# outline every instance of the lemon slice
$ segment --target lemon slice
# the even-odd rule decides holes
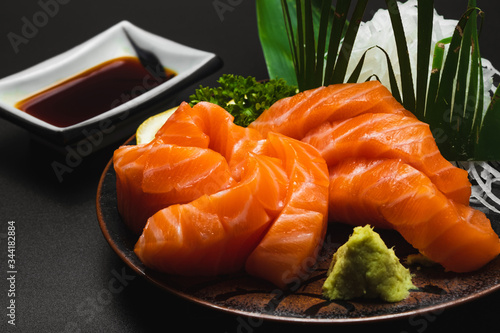
[[[150,117],[145,120],[138,128],[136,132],[136,138],[137,144],[143,144],[148,143],[153,140],[157,132],[163,125],[166,121],[175,111],[179,107],[175,107]]]

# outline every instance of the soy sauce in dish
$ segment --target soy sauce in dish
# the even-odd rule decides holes
[[[70,126],[91,118],[120,105],[148,91],[176,75],[172,70],[162,68],[158,70],[165,70],[166,76],[154,75],[156,69],[151,73],[145,68],[136,57],[121,57],[107,61],[89,69],[56,85],[46,89],[17,103],[15,107],[54,126],[63,127]]]

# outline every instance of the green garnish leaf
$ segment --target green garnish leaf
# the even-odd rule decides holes
[[[268,71],[269,79],[282,78],[290,85],[297,85],[297,82],[294,69],[294,62],[291,52],[284,19],[283,11],[280,0],[257,0],[256,4],[257,23],[260,40]]]
[[[391,90],[394,97],[397,101],[401,103],[402,101],[399,90],[393,67],[388,54],[384,49],[379,46],[373,46],[365,51],[359,61],[348,80],[346,81],[349,83],[354,83],[358,82],[361,71],[363,67],[366,55],[370,50],[377,49],[383,52],[385,56],[387,65],[390,84]],[[366,81],[370,80],[373,75],[377,80],[380,81],[374,72]]]
[[[485,116],[480,125],[480,129],[478,137],[476,141],[475,152],[477,156],[477,160],[488,161],[498,160],[500,155],[500,145],[498,145],[498,136],[500,125],[500,87],[498,87],[492,99]]]
[[[427,89],[429,78],[429,64],[430,60],[433,25],[433,20],[428,18],[433,17],[434,5],[434,0],[427,0],[425,1],[420,1],[418,8],[418,43],[417,55],[416,88],[415,115],[420,119],[424,119],[426,101]]]
[[[416,103],[415,98],[415,94],[408,50],[404,29],[399,9],[396,0],[386,0],[387,6],[389,9],[389,13],[394,33],[400,69],[400,73],[406,73],[401,78],[403,105],[407,110],[414,112]]]
[[[284,79],[272,79],[267,81],[259,82],[253,77],[250,76],[246,77],[229,74],[224,74],[218,79],[219,87],[206,87],[200,86],[189,98],[189,104],[192,106],[199,102],[204,101],[216,104],[222,107],[234,116],[234,123],[238,125],[246,127],[258,117],[263,111],[267,109],[274,103],[280,99],[291,96],[297,93],[297,88],[286,83]]]
[[[326,78],[324,83],[325,85],[344,82],[347,69],[352,51],[352,47],[354,44],[361,21],[365,11],[368,0],[358,0],[354,8],[351,19],[346,31],[345,36],[338,54],[334,53],[330,53],[326,56],[329,58],[332,57],[337,58],[334,69],[331,75],[327,73],[325,74]],[[338,31],[332,31],[332,34],[336,35],[335,38],[336,40],[343,30]],[[339,5],[344,6],[344,1],[339,1]],[[347,3],[348,7],[350,4],[350,0]]]

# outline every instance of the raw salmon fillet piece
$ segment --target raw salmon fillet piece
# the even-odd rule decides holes
[[[135,253],[146,266],[169,274],[210,276],[241,271],[249,253],[255,248],[270,224],[279,211],[285,195],[288,181],[280,161],[270,157],[260,155],[250,155],[245,166],[241,181],[232,187],[211,195],[205,195],[187,204],[173,205],[163,209],[150,217],[135,247]]]
[[[436,144],[428,125],[420,121],[402,106],[379,81],[369,81],[364,83],[348,84],[337,84],[308,90],[291,97],[283,99],[275,103],[252,123],[248,127],[257,129],[264,135],[270,131],[275,131],[306,142],[318,149],[330,168],[347,157],[400,158],[428,175],[441,191],[453,200],[468,205],[471,193],[471,185],[466,171],[455,167],[442,156]]]
[[[192,108],[186,103],[182,103],[179,107],[158,132],[154,140],[147,144],[122,146],[115,151],[113,158],[114,168],[117,175],[117,189],[118,209],[127,226],[136,234],[140,234],[148,218],[159,210],[176,203],[187,203],[205,194],[212,194],[228,187],[239,179],[243,160],[248,151],[260,151],[262,137],[259,132],[234,125],[232,116],[222,108],[213,104],[201,103]]]
[[[478,269],[500,254],[500,240],[484,213],[450,199],[440,192],[427,176],[418,170],[398,159],[369,160],[361,159],[350,159],[341,162],[330,169],[329,215],[332,220],[355,225],[371,224],[376,227],[392,228],[399,232],[410,244],[430,259],[440,264],[447,270],[457,272],[468,272]]]
[[[198,103],[192,108],[184,101],[176,111],[168,119],[156,134],[156,139],[160,138],[165,143],[175,144],[180,146],[209,148],[221,154],[228,162],[231,166],[236,167],[243,161],[248,151],[259,151],[263,141],[263,136],[259,131],[252,129],[238,126],[233,123],[234,117],[221,107],[212,103],[202,102]],[[237,167],[234,171],[237,173],[240,171]]]
[[[317,148],[329,166],[333,166],[342,161],[349,158],[364,158],[369,159],[392,158],[400,159],[426,174],[432,181],[447,197],[468,206],[471,193],[471,184],[469,180],[467,171],[454,166],[441,155],[430,130],[428,124],[424,123],[413,117],[409,117],[399,114],[369,113],[343,120],[324,124],[310,131],[302,140]]]
[[[309,131],[325,123],[349,118],[366,113],[388,113],[399,114],[414,117],[412,113],[404,109],[402,105],[395,100],[388,89],[377,81],[369,81],[364,83],[338,84],[321,87],[301,92],[293,96],[279,100],[261,114],[249,127],[256,129],[265,135],[269,132],[277,132],[299,140],[303,138]]]
[[[118,210],[126,225],[136,234],[140,234],[148,218],[159,210],[171,204],[189,202],[204,194],[214,193],[229,186],[233,182],[230,170],[225,159],[219,154],[211,150],[194,147],[189,148],[156,142],[143,146],[124,146],[114,152],[114,164],[117,180],[117,196]]]
[[[284,207],[265,235],[263,239],[251,253],[246,263],[246,271],[255,276],[263,278],[282,288],[291,285],[299,285],[308,274],[311,267],[315,264],[318,252],[323,243],[328,221],[328,191],[329,183],[327,166],[324,160],[314,148],[299,141],[293,140],[281,135],[270,133],[268,139],[271,148],[279,158],[283,160],[289,180],[289,187]]]

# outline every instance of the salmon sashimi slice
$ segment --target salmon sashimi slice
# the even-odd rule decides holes
[[[204,194],[209,194],[217,192],[231,185],[233,181],[229,167],[225,159],[219,154],[211,150],[194,147],[183,147],[161,143],[155,141],[145,146],[124,146],[116,150],[114,154],[114,163],[117,179],[117,196],[118,210],[126,225],[136,234],[140,234],[148,218],[159,210],[171,204],[189,202]]]
[[[348,83],[325,86],[301,92],[293,96],[279,100],[261,114],[249,127],[256,129],[264,135],[271,131],[280,133],[299,140],[309,131],[326,122],[347,119],[365,113],[390,113],[401,114],[411,117],[415,117],[401,105],[392,95],[388,89],[377,81],[368,81],[363,83]]]
[[[220,153],[227,161],[233,171],[235,178],[238,178],[241,171],[241,166],[249,151],[259,152],[262,148],[264,139],[260,132],[254,129],[246,128],[233,124],[234,117],[221,107],[215,104],[205,102],[201,102],[192,107],[184,101],[159,130],[156,134],[156,138],[160,139],[164,142],[184,146],[190,146],[208,148]]]
[[[370,113],[343,120],[324,124],[310,131],[302,140],[317,148],[327,163],[331,167],[343,160],[350,158],[357,158],[376,159],[381,158],[400,159],[426,174],[432,181],[447,197],[468,206],[471,193],[471,184],[469,180],[467,171],[454,166],[441,155],[428,125],[415,118],[397,114]]]
[[[210,141],[210,136],[205,131],[203,119],[199,117],[195,117],[193,110],[187,102],[182,102],[175,112],[170,116],[164,124],[157,132],[155,136],[155,139],[161,138],[163,142],[183,146],[197,147],[204,148],[208,148]],[[231,116],[227,114],[227,121],[231,120]]]
[[[249,256],[245,266],[246,271],[250,274],[267,280],[282,288],[294,284],[300,284],[308,275],[309,268],[315,264],[318,252],[323,243],[327,225],[328,207],[328,188],[329,184],[328,171],[325,161],[314,148],[307,144],[273,133],[269,133],[268,138],[269,148],[278,158],[282,159],[289,179],[289,185],[284,208],[269,229],[262,240]]]
[[[192,108],[184,101],[159,130],[151,142],[145,145],[123,146],[116,150],[113,157],[114,168],[117,175],[118,209],[127,226],[135,233],[140,234],[148,218],[159,210],[173,204],[189,202],[204,194],[212,194],[224,189],[239,180],[244,159],[249,151],[261,151],[263,143],[262,135],[258,131],[239,127],[233,123],[233,116],[219,106],[209,103],[199,103]]]
[[[231,175],[228,164],[222,155],[212,150],[195,147],[182,147],[175,145],[158,143],[160,144],[154,144],[146,156],[145,165],[143,170],[142,189],[145,193],[161,193],[172,196],[172,202],[178,203],[191,201],[204,194],[215,193],[225,186],[231,184]]]
[[[156,195],[151,195],[151,198],[147,198],[143,193],[140,185],[142,180],[143,169],[145,164],[145,157],[144,153],[148,151],[150,147],[148,146],[124,145],[114,151],[113,158],[113,165],[115,170],[116,176],[117,208],[125,225],[136,234],[139,234],[142,230],[148,217],[153,213],[164,206],[160,198],[155,199]]]
[[[496,257],[500,252],[500,240],[484,213],[450,199],[445,196],[424,173],[398,159],[373,160],[351,159],[339,163],[330,169],[329,214],[331,220],[357,225],[371,224],[376,227],[392,228],[399,232],[410,244],[430,259],[440,264],[447,270],[455,272],[469,272],[478,269]]]
[[[187,204],[169,206],[153,215],[149,220],[135,247],[135,253],[147,267],[171,274],[212,276],[240,271],[251,251],[255,248],[272,221],[281,209],[287,192],[288,179],[279,159],[271,157],[249,153],[243,173],[241,182],[230,188],[211,195],[205,195]]]

